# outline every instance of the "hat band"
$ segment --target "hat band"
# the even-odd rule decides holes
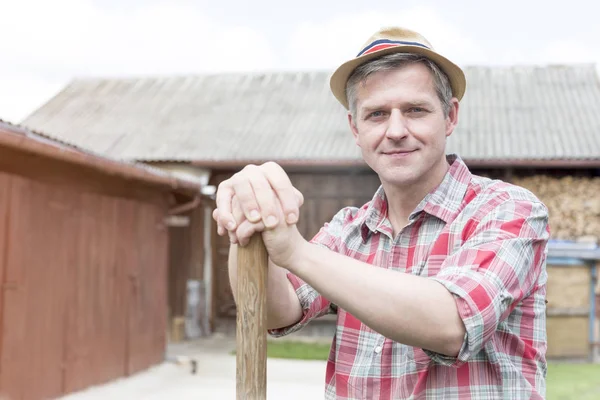
[[[429,47],[418,42],[400,41],[396,41],[385,39],[381,39],[375,41],[371,43],[358,53],[356,57],[358,57],[391,47],[395,47],[403,45],[408,45],[417,46],[429,49]]]

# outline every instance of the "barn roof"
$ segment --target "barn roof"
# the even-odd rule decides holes
[[[24,120],[23,125],[40,130],[64,141],[118,158],[152,161],[184,161],[233,163],[250,160],[271,160],[314,163],[356,162],[360,157],[349,130],[343,108],[335,100],[328,87],[329,72],[308,72],[234,73],[192,76],[96,79],[75,80],[48,102]],[[600,160],[600,83],[595,65],[575,65],[490,67],[466,67],[467,91],[462,101],[458,127],[448,141],[449,151],[459,153],[465,160],[503,163],[518,160]]]
[[[0,120],[0,148],[7,148],[14,152],[26,153],[36,157],[52,159],[71,165],[75,168],[85,168],[97,171],[104,175],[143,183],[155,187],[181,193],[190,196],[198,196],[202,189],[201,181],[180,173],[166,171],[138,162],[115,159],[104,155],[95,153],[54,139],[44,134],[24,127]]]

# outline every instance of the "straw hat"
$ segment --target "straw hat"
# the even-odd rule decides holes
[[[330,78],[330,87],[335,97],[345,108],[349,109],[345,91],[348,78],[358,66],[370,60],[388,54],[402,52],[420,54],[435,62],[449,78],[453,94],[459,101],[463,97],[466,86],[466,81],[464,73],[460,67],[435,51],[430,43],[419,33],[400,27],[382,28],[369,38],[355,58],[340,65]]]

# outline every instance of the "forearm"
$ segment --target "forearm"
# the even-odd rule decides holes
[[[445,354],[455,356],[460,349],[465,331],[452,294],[443,286],[434,280],[376,267],[327,250],[309,243],[305,243],[306,248],[298,251],[288,267],[293,272],[313,287],[322,295],[363,322],[372,329],[395,341]]]
[[[302,316],[302,309],[298,298],[293,287],[287,278],[287,271],[269,261],[268,272],[267,295],[267,327],[270,329],[279,328],[291,325],[300,320]],[[231,245],[230,248],[228,264],[230,283],[235,303],[238,302],[236,290],[237,286],[237,245]]]

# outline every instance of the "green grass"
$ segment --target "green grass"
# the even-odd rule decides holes
[[[271,340],[267,340],[267,357],[270,358],[296,359],[303,360],[321,360],[326,361],[328,357],[331,345],[328,343],[317,343],[286,340],[277,341]],[[235,349],[230,353],[235,355]]]
[[[547,379],[547,400],[600,400],[600,365],[569,363],[549,363]],[[267,351],[268,357],[273,358],[299,359],[306,360],[327,360],[330,348],[330,343],[316,343],[286,340],[268,340]]]
[[[550,363],[548,367],[547,386],[547,400],[596,400],[600,399],[600,365],[596,364],[551,363]]]
[[[315,343],[283,340],[281,341],[268,341],[267,348],[267,356],[273,358],[299,359],[306,360],[327,360],[331,346],[330,343]]]

